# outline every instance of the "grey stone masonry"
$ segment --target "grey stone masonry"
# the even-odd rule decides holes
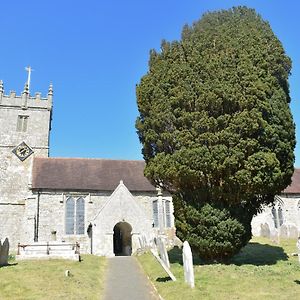
[[[16,248],[17,243],[21,238],[23,234],[22,229],[22,223],[24,216],[25,205],[30,192],[32,161],[33,157],[37,156],[42,157],[48,157],[49,149],[49,135],[51,119],[52,103],[53,92],[51,84],[46,98],[42,98],[40,93],[36,93],[34,97],[29,94],[28,85],[26,84],[21,95],[17,95],[13,90],[7,96],[4,92],[3,82],[0,80],[0,218],[1,222],[0,231],[0,236],[8,236],[13,249]],[[22,146],[18,151],[18,146],[26,144],[27,149]]]

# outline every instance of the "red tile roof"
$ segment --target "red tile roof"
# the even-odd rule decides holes
[[[292,194],[300,194],[300,169],[295,169],[292,177],[292,181],[291,185],[290,185],[281,193]]]
[[[34,158],[33,164],[32,181],[32,189],[39,189],[66,190],[74,190],[112,191],[117,187],[121,179],[130,191],[155,191],[155,187],[145,178],[143,173],[145,165],[144,161],[120,160],[92,159],[76,158]]]

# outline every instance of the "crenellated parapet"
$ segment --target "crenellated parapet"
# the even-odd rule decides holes
[[[36,92],[34,96],[30,95],[28,85],[28,83],[26,83],[22,92],[21,95],[17,95],[15,91],[10,91],[10,94],[5,94],[4,85],[2,80],[0,80],[0,106],[17,108],[18,107],[24,110],[28,109],[43,109],[52,110],[53,102],[53,86],[51,82],[48,91],[47,97],[42,97],[41,92]]]

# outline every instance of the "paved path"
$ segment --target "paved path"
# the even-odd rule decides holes
[[[154,289],[146,275],[144,273],[135,257],[125,256],[116,256],[118,257],[108,258],[108,270],[106,276],[105,288],[104,293],[104,300],[158,300],[159,298],[158,294]]]

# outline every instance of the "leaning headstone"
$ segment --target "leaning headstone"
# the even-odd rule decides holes
[[[171,272],[170,268],[167,267],[164,262],[159,256],[153,249],[150,249],[150,250],[152,254],[158,261],[169,276],[173,281],[176,281],[176,279],[172,272]]]
[[[194,288],[194,278],[193,259],[191,249],[189,244],[186,240],[183,244],[183,260],[184,272],[185,282],[186,282],[191,286],[189,287]]]
[[[3,266],[8,265],[9,246],[9,242],[7,237],[2,244],[0,240],[0,266]]]
[[[158,237],[156,241],[157,241],[157,246],[159,255],[162,260],[169,269],[170,267],[170,266],[167,250],[164,242],[162,238]]]

